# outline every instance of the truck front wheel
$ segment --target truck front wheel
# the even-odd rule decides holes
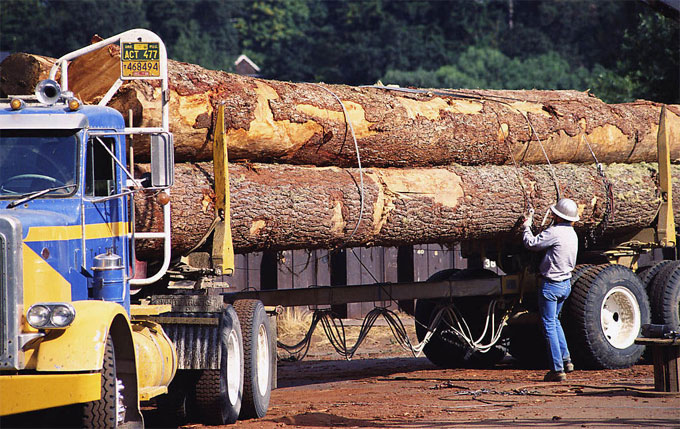
[[[570,352],[576,366],[580,368],[607,369],[629,367],[636,363],[644,351],[644,347],[633,343],[638,336],[642,325],[650,321],[650,306],[644,286],[638,277],[629,269],[620,265],[600,265],[592,268],[583,273],[573,285],[571,295],[564,306],[562,319]]]
[[[106,341],[101,379],[101,396],[100,400],[85,403],[82,407],[82,428],[115,428],[121,425],[125,420],[125,408],[123,404],[123,387],[120,380],[116,377],[116,361],[113,340],[109,334]]]

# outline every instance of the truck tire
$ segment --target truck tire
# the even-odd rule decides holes
[[[661,270],[652,283],[649,293],[652,312],[652,319],[653,323],[662,324],[671,326],[674,331],[680,328],[680,263],[677,261],[664,261],[669,263]]]
[[[517,360],[517,363],[520,367],[530,369],[548,369],[547,354],[547,348],[540,324],[530,323],[532,324],[512,325],[507,328],[507,333],[509,340],[509,346],[508,350],[511,356]]]
[[[268,409],[271,394],[272,382],[272,367],[273,351],[270,346],[270,341],[272,333],[267,315],[261,300],[238,300],[233,304],[243,327],[244,367],[244,390],[243,401],[239,419],[259,418],[264,417]]]
[[[596,266],[597,265],[589,264],[580,264],[575,266],[574,270],[572,272],[571,282],[572,288],[575,283],[579,280],[584,273]]]
[[[562,320],[573,362],[578,368],[608,369],[629,367],[636,363],[644,351],[644,347],[633,343],[639,334],[642,324],[649,323],[650,317],[649,302],[643,285],[639,278],[629,269],[620,265],[599,265],[585,271],[572,286],[572,292],[564,306]]]
[[[204,423],[214,425],[222,425],[235,423],[238,418],[242,406],[244,370],[243,343],[241,328],[236,312],[232,306],[228,305],[221,315],[220,322],[220,345],[221,349],[220,364],[220,369],[209,369],[201,370],[195,385],[195,401],[197,409]]]
[[[121,407],[122,401],[122,389],[119,389],[119,381],[116,376],[116,364],[114,344],[110,334],[106,340],[101,378],[101,397],[99,400],[86,403],[82,405],[82,428],[115,428],[120,426],[124,421],[125,410]]]
[[[644,268],[636,273],[641,280],[646,289],[651,293],[651,287],[655,279],[663,268],[673,263],[678,263],[675,261],[664,260]],[[650,302],[651,300],[651,294],[650,297]]]
[[[526,368],[543,369],[549,368],[548,353],[546,341],[539,320],[539,324],[528,324],[512,325],[508,327],[509,347],[509,353],[518,361],[519,365]],[[576,266],[572,272],[571,282],[573,286],[583,274],[595,266],[591,264],[581,264]]]
[[[505,353],[498,345],[485,353],[475,352],[467,344],[451,335],[443,336],[439,329],[430,339],[423,349],[425,356],[434,364],[443,368],[474,367],[489,367],[495,365],[504,357]],[[415,310],[415,325],[418,341],[422,342],[426,335],[430,324],[440,308],[450,302],[444,299],[417,299]],[[483,319],[478,310],[480,308],[486,311],[489,297],[466,297],[453,299],[474,334],[481,334]],[[483,278],[496,275],[488,270],[469,270],[447,269],[434,274],[426,281],[433,282],[448,280],[460,280],[466,278]]]
[[[193,386],[195,386],[196,380],[191,380],[190,376],[192,371],[178,370],[168,388],[168,393],[157,398],[156,401],[160,423],[166,427],[179,426],[187,423],[191,414],[190,407],[190,397],[194,395]]]

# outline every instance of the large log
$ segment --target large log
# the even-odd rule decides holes
[[[543,212],[555,201],[556,191],[548,166],[537,166],[516,170],[511,166],[449,167],[405,169],[365,169],[363,179],[364,208],[358,228],[361,202],[360,177],[357,169],[323,168],[260,164],[231,164],[230,169],[231,201],[231,220],[235,250],[239,253],[266,250],[333,248],[341,246],[389,246],[419,243],[449,243],[476,239],[517,240],[518,220],[528,205],[518,178],[520,174],[530,202],[536,209],[536,222],[540,223]],[[582,219],[576,226],[583,238],[593,229],[600,240],[633,232],[653,223],[660,201],[655,183],[656,165],[643,164],[614,164],[606,167],[606,176],[613,186],[614,209],[606,226],[602,225],[607,198],[603,182],[592,165],[563,164],[554,166],[563,194],[578,201]],[[210,163],[177,164],[175,186],[171,194],[172,210],[173,252],[177,255],[187,252],[206,234],[214,218],[212,167]],[[149,231],[158,230],[160,223],[160,208],[153,198],[144,199],[140,194],[137,199],[137,229]],[[159,255],[156,243],[138,243],[138,252],[144,259],[155,259]],[[680,167],[673,166],[674,186],[680,178]],[[675,213],[680,215],[680,204],[675,204]]]
[[[69,63],[68,89],[83,102],[90,104],[97,102],[109,89],[120,75],[119,50],[118,45],[110,45],[97,51],[89,53],[75,59]],[[15,53],[7,57],[0,65],[0,94],[7,95],[24,95],[33,94],[38,81],[49,78],[49,73],[56,60],[55,58],[23,53]],[[92,44],[101,41],[101,37],[94,35],[91,40]],[[61,74],[58,70],[56,78],[58,82]]]
[[[176,136],[176,156],[178,160],[210,160],[216,107],[224,103],[226,116],[225,124],[231,158],[235,160],[274,161],[296,164],[331,165],[344,167],[357,166],[357,158],[347,121],[340,104],[326,88],[342,100],[355,133],[364,166],[431,166],[458,163],[463,165],[510,164],[514,159],[523,163],[546,163],[546,158],[531,127],[535,130],[552,162],[592,162],[593,158],[583,138],[588,140],[601,163],[656,161],[656,140],[660,105],[646,101],[609,105],[585,92],[569,91],[524,91],[458,90],[451,97],[434,94],[409,94],[374,88],[360,88],[341,85],[322,85],[271,81],[207,70],[191,64],[170,62],[170,108],[173,132]],[[158,126],[157,102],[161,90],[153,83],[137,81],[127,85],[111,105],[124,113],[132,109],[136,125]],[[675,135],[680,135],[680,106],[670,106],[669,123]],[[671,159],[680,160],[680,140],[675,139],[671,148]],[[149,158],[144,145],[136,144],[140,159]]]
[[[521,163],[546,163],[546,158],[531,127],[535,130],[552,162],[593,162],[586,138],[600,162],[650,162],[656,159],[656,139],[660,105],[649,101],[608,105],[585,91],[517,91],[457,90],[446,96],[435,93],[413,94],[373,88],[281,82],[258,79],[209,70],[191,64],[169,61],[171,129],[175,135],[177,161],[210,160],[216,107],[224,103],[226,111],[226,126],[231,159],[349,167],[357,165],[356,154],[342,107],[333,94],[343,101],[354,129],[364,166],[430,166],[457,163],[464,165],[511,164],[514,159]],[[116,78],[120,70],[118,46],[112,46],[72,61],[69,74],[70,88],[86,102],[97,102]],[[134,126],[160,126],[160,85],[154,81],[133,81],[125,84],[110,104],[127,118],[132,110]],[[675,136],[680,135],[680,106],[669,106],[669,125]],[[149,160],[147,140],[134,139],[138,160]],[[672,139],[671,158],[680,161],[680,139]]]
[[[5,97],[12,95],[27,95],[33,93],[38,82],[48,78],[50,69],[56,60],[53,58],[23,53],[16,53],[10,55],[0,63],[0,96]]]

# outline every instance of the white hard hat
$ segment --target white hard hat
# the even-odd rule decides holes
[[[579,221],[578,209],[577,205],[573,200],[566,198],[562,198],[555,204],[550,207],[551,211],[556,215],[561,218],[567,221],[574,222]]]

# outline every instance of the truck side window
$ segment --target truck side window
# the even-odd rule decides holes
[[[89,196],[102,197],[113,195],[116,193],[115,168],[115,163],[110,155],[102,146],[99,140],[104,143],[110,151],[114,152],[114,140],[110,138],[95,137],[88,142],[85,179],[85,194]]]

